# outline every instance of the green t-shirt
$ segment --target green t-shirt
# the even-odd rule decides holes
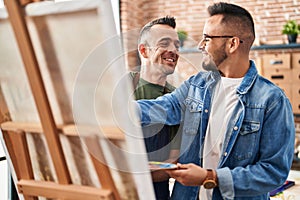
[[[139,78],[136,84],[135,92],[134,93],[136,100],[143,99],[154,99],[167,93],[171,93],[172,91],[176,89],[176,88],[167,82],[165,86],[163,86],[151,83],[141,78]],[[170,126],[170,133],[171,149],[180,149],[181,137],[175,137],[179,129],[179,125],[173,125],[175,126]],[[131,73],[131,77],[133,80],[136,75],[135,73]]]
[[[153,84],[141,78],[140,78],[134,93],[135,95],[136,100],[143,99],[154,99],[167,93],[169,93],[176,89],[176,88],[167,82],[165,87],[161,86],[162,85]]]

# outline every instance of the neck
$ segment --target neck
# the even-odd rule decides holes
[[[142,78],[147,81],[151,83],[159,85],[164,86],[166,85],[167,77],[167,76],[161,73],[157,72],[151,72],[146,70],[146,68],[142,68],[140,74],[140,78]]]
[[[232,59],[230,60],[234,62],[222,63],[222,64],[218,66],[221,76],[229,78],[239,78],[244,77],[250,66],[249,59],[249,58],[246,59]]]

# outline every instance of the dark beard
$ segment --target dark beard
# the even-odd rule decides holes
[[[218,70],[217,66],[210,55],[205,55],[207,56],[203,57],[202,66],[204,70],[209,71],[216,71]]]
[[[207,55],[203,60],[202,66],[204,70],[211,71],[219,71],[218,67],[223,61],[227,59],[228,56],[227,55],[225,51],[225,42],[222,47],[218,49],[215,53],[217,56],[216,60],[214,61],[210,55]],[[222,74],[221,70],[220,73]]]

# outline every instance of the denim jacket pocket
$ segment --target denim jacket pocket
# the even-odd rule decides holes
[[[189,110],[191,112],[201,112],[203,107],[203,102],[201,102],[191,98],[188,98],[184,100],[184,103],[187,108],[187,110]]]
[[[259,138],[258,131],[259,133],[260,126],[260,122],[254,121],[243,121],[242,125],[240,129],[239,134],[235,143],[234,149],[233,150],[233,154],[235,159],[240,161],[244,160],[246,162],[247,159],[251,159],[256,153],[257,149],[255,146],[257,145]]]
[[[184,103],[186,107],[185,118],[186,119],[184,123],[183,132],[185,134],[191,135],[195,135],[197,134],[200,121],[201,115],[203,108],[203,102],[200,101],[195,99],[189,98],[188,98],[184,100]]]
[[[256,132],[260,129],[260,122],[252,121],[244,121],[240,130],[240,135],[244,135]]]

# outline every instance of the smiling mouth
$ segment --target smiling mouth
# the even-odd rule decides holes
[[[165,60],[169,62],[175,62],[175,59],[173,58],[162,58]]]
[[[208,54],[208,52],[202,49],[199,50],[201,54],[206,55]]]

